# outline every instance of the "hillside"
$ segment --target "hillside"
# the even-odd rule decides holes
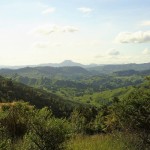
[[[69,114],[69,112],[71,112],[73,108],[77,106],[77,107],[81,105],[81,104],[67,100],[64,99],[52,93],[37,89],[33,88],[27,86],[13,81],[9,79],[6,79],[0,76],[0,102],[9,102],[21,100],[28,102],[29,102],[33,105],[34,105],[38,108],[43,108],[41,107],[47,106],[51,108],[55,116],[65,116]]]
[[[30,86],[46,90],[46,91],[50,91],[59,95],[64,98],[74,100],[74,98],[77,99],[85,95],[92,95],[95,93],[96,93],[108,90],[112,90],[118,88],[131,86],[136,85],[138,85],[143,82],[144,79],[142,75],[135,74],[130,76],[120,76],[116,74],[110,75],[100,76],[87,76],[85,77],[83,76],[77,79],[76,78],[70,79],[62,79],[54,77],[55,78],[48,78],[44,77],[38,78],[31,78],[28,76],[24,77],[17,74],[10,76],[9,77],[13,80],[20,82],[29,86]]]
[[[150,71],[150,63],[138,64],[131,64],[105,65],[100,65],[94,66],[96,65],[90,65],[88,66],[73,62],[68,60],[69,61],[65,61],[59,64],[55,64],[51,65],[51,64],[40,65],[36,67],[34,66],[29,67],[25,67],[18,69],[7,69],[9,68],[0,69],[0,74],[3,75],[11,76],[15,74],[17,74],[24,77],[26,76],[32,78],[39,78],[43,77],[61,79],[78,79],[84,77],[84,78],[87,77],[94,75],[102,75],[111,74],[115,73],[120,76],[140,75],[144,74],[145,76],[146,72],[148,75]]]
[[[72,135],[77,138],[81,141],[80,137],[78,137],[78,134],[83,135],[93,141],[94,142],[90,142],[91,147],[94,147],[96,141],[97,143],[96,149],[101,146],[99,139],[92,140],[90,134],[99,134],[109,146],[112,143],[114,148],[119,146],[118,150],[127,148],[127,142],[128,144],[128,148],[132,146],[136,148],[132,149],[135,150],[140,147],[140,148],[149,149],[149,135],[150,131],[149,127],[150,121],[149,117],[150,109],[149,101],[150,99],[150,78],[147,76],[145,82],[137,86],[124,87],[116,89],[110,90],[111,89],[101,92],[93,92],[93,94],[85,94],[74,101],[80,101],[83,103],[74,102],[66,100],[54,94],[41,90],[29,87],[24,85],[2,77],[0,75],[0,101],[2,102],[1,109],[1,116],[0,120],[3,126],[1,127],[6,127],[8,133],[12,133],[10,137],[12,136],[12,141],[15,139],[15,146],[18,146],[21,140],[23,146],[25,132],[28,133],[26,129],[21,127],[26,127],[31,124],[30,129],[37,127],[36,130],[36,136],[34,133],[34,137],[41,135],[40,137],[45,140],[50,137],[52,137],[52,142],[55,136],[60,137],[62,134],[63,127],[62,125],[58,127],[57,126],[60,122],[64,123],[66,122],[70,130],[69,135],[73,134]],[[64,117],[53,124],[52,125],[52,121],[56,121],[56,118],[46,124],[44,124],[47,119],[50,113],[49,109],[45,108],[36,110],[32,110],[33,107],[27,105],[23,103],[9,103],[21,99],[39,108],[47,106],[51,109],[55,117]],[[73,138],[69,146],[70,148],[79,147],[83,147],[81,149],[90,146],[84,146],[78,143],[77,139]],[[92,79],[87,79],[83,81],[87,83],[92,83]],[[96,77],[91,78],[97,83],[100,78]],[[60,129],[60,135],[56,133],[56,129]],[[84,144],[88,143],[81,137],[83,141],[81,142]],[[108,149],[108,146],[104,146],[105,149]],[[18,136],[20,140],[14,138]],[[89,102],[91,105],[84,104]],[[37,115],[33,115],[33,114],[37,112]],[[54,136],[50,133],[54,132]],[[124,75],[123,78],[128,78]],[[29,130],[33,133],[34,130]],[[68,120],[63,119],[67,117]],[[15,121],[9,121],[11,120],[15,119]],[[60,84],[65,85],[63,82]],[[6,139],[9,136],[5,136]],[[126,135],[126,139],[122,139],[125,137]],[[54,142],[53,146],[54,144],[58,142]],[[3,104],[6,102],[6,105]],[[50,127],[50,131],[48,127]],[[41,134],[39,134],[39,130]]]
[[[91,73],[83,68],[75,66],[69,67],[52,67],[46,66],[44,67],[27,67],[19,69],[1,69],[0,72],[1,75],[12,75],[17,74],[21,76],[22,76],[26,77],[25,76],[37,78],[43,77],[47,77],[64,78],[77,78],[81,76],[86,76],[91,74]]]
[[[110,105],[115,98],[119,98],[121,100],[134,90],[134,87],[130,86],[129,87],[115,88],[117,89],[103,91],[101,92],[97,92],[90,94],[86,94],[82,96],[75,97],[75,101],[77,101],[91,104],[98,107],[105,105]]]
[[[36,67],[32,68],[28,67],[26,68],[18,69],[14,70],[6,69],[1,69],[0,72],[3,76],[6,76],[17,82],[25,84],[25,85],[40,89],[44,92],[48,93],[49,92],[60,96],[61,98],[69,100],[72,102],[73,101],[76,103],[81,103],[93,105],[98,106],[108,103],[116,96],[120,98],[121,97],[128,92],[131,86],[137,86],[142,83],[143,83],[145,77],[149,75],[150,75],[150,70],[137,71],[133,70],[126,70],[114,72],[107,75],[93,75],[88,71],[80,67]]]
[[[137,71],[150,70],[150,63],[136,64],[132,63],[134,64],[124,64],[112,65],[114,64],[110,65],[99,66],[88,68],[89,71],[94,71],[101,74],[109,74],[114,72],[121,71],[133,70]]]

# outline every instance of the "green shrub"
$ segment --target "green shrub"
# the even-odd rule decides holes
[[[61,150],[65,149],[65,144],[72,134],[71,126],[69,124],[65,119],[57,119],[52,116],[52,112],[48,108],[44,108],[39,110],[31,106],[27,103],[19,102],[15,103],[13,103],[7,104],[1,107],[0,114],[0,150],[7,150],[11,149],[18,150],[32,150]]]
[[[29,149],[38,150],[63,150],[65,147],[65,143],[69,138],[71,135],[71,130],[67,121],[66,120],[58,119],[52,117],[52,113],[46,108],[42,108],[44,109],[38,110],[36,111],[35,115],[32,119],[30,126],[29,132],[25,135],[23,142],[23,150],[31,150]]]
[[[11,150],[11,141],[7,133],[6,127],[5,129],[0,123],[0,150]]]

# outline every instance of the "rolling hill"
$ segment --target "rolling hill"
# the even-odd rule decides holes
[[[74,108],[77,107],[81,106],[82,104],[75,102],[70,101],[62,98],[61,97],[51,93],[38,89],[33,88],[20,83],[15,82],[9,79],[3,78],[5,77],[0,76],[0,102],[2,103],[9,102],[18,101],[22,100],[26,102],[30,102],[30,104],[34,105],[38,108],[42,108],[42,107],[46,106],[51,108],[55,116],[59,117],[62,116],[66,116],[71,113]]]
[[[5,76],[6,75],[12,75],[17,74],[24,77],[26,76],[31,77],[37,78],[42,77],[52,77],[69,78],[76,77],[74,78],[78,77],[90,75],[91,73],[85,69],[81,67],[76,66],[68,67],[52,67],[46,66],[44,67],[27,67],[19,69],[2,69],[0,70],[0,74]]]
[[[114,72],[121,71],[133,70],[137,71],[150,70],[150,63],[137,64],[133,63],[134,64],[122,64],[114,65],[116,64],[109,65],[99,66],[88,68],[89,71],[94,71],[101,74],[109,74]]]

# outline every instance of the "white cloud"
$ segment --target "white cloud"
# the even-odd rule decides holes
[[[145,48],[142,52],[142,54],[146,55],[150,55],[150,50],[147,48]]]
[[[45,25],[47,26],[42,26],[38,27],[31,32],[34,33],[41,35],[46,35],[47,36],[53,33],[66,33],[67,32],[72,33],[80,30],[76,27],[72,26],[65,26],[51,25]]]
[[[63,45],[60,43],[53,43],[52,46],[57,47],[61,47]]]
[[[74,32],[79,31],[79,29],[73,26],[64,26],[64,28],[63,26],[61,30],[64,32]]]
[[[96,58],[95,59],[100,61],[100,63],[109,64],[120,63],[118,64],[123,63],[131,63],[133,58],[132,56],[124,55],[115,56],[107,55],[98,55],[94,57]]]
[[[119,33],[115,40],[116,42],[125,43],[143,43],[150,42],[150,31],[144,31],[146,32],[142,31],[137,31],[139,32],[123,32]]]
[[[97,60],[97,62],[107,64],[109,61],[109,64],[117,63],[121,64],[119,63],[138,63],[149,62],[150,53],[150,49],[146,48],[141,52],[143,53],[139,54],[133,54],[129,55],[129,54],[126,55],[120,54],[120,52],[114,49],[108,50],[106,53],[97,55],[94,58],[96,62]],[[142,57],[141,55],[142,54]]]
[[[116,57],[120,56],[120,52],[115,49],[111,49],[109,50],[105,53],[104,54],[96,55],[95,58],[118,58]]]
[[[144,26],[150,26],[150,20],[145,21],[141,22],[141,24],[139,25]]]
[[[46,10],[42,11],[42,14],[49,14],[54,13],[56,9],[54,8],[47,8]]]
[[[33,44],[33,47],[36,48],[43,48],[41,49],[46,48],[48,47],[48,43],[46,42],[37,42]]]
[[[104,55],[98,55],[94,57],[95,59],[95,61],[99,62],[97,63],[110,64],[120,64],[124,63],[122,64],[133,63],[138,63],[149,62],[149,57],[147,55],[143,55],[143,57],[140,56],[142,55],[120,55],[116,56]]]
[[[107,54],[111,56],[115,56],[120,55],[120,52],[114,49],[110,49],[112,50],[109,50]]]
[[[99,55],[94,56],[94,58],[96,58],[97,59],[106,57],[106,55],[99,54]]]
[[[33,43],[32,47],[35,48],[40,49],[44,49],[52,47],[61,47],[62,45],[63,44],[56,42],[58,43],[54,42],[36,42],[34,43]]]
[[[57,25],[53,25],[49,26],[45,25],[47,26],[43,26],[37,27],[37,28],[33,30],[33,34],[34,33],[42,35],[49,35],[55,32],[58,32],[59,31],[59,27]]]
[[[85,7],[78,8],[79,11],[85,14],[90,14],[93,10],[93,9],[86,7]]]

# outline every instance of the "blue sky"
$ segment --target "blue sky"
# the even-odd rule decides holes
[[[55,62],[60,62],[66,59],[70,59],[84,64],[95,63],[101,64],[120,63],[138,63],[149,62],[150,54],[150,0],[81,0],[6,0],[0,2],[0,65],[25,65],[46,63]]]

